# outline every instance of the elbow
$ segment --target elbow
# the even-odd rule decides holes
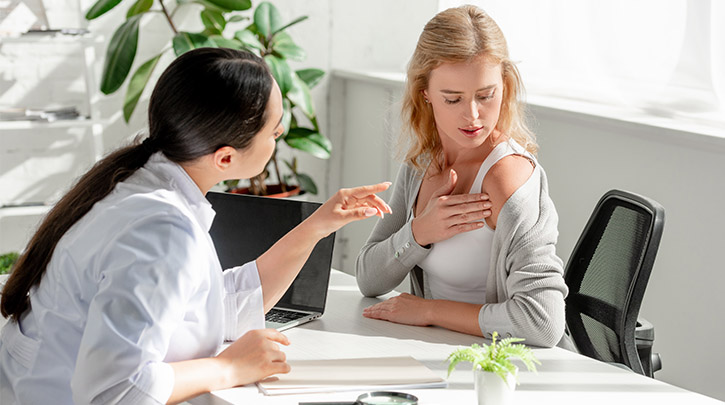
[[[363,258],[363,253],[361,252],[356,261],[355,272],[355,276],[359,291],[366,297],[376,297],[386,293],[389,291],[381,291],[375,280],[375,276],[366,270]]]
[[[556,346],[561,340],[565,331],[565,320],[563,307],[561,311],[554,311],[554,314],[549,314],[534,326],[535,329],[531,339],[527,339],[526,343],[540,347],[549,348]]]
[[[556,346],[561,340],[563,336],[564,332],[563,328],[560,330],[540,330],[536,335],[530,339],[526,339],[526,344],[544,348],[550,348]]]

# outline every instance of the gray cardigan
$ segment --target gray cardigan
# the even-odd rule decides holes
[[[490,338],[495,330],[503,337],[511,336],[524,338],[526,344],[548,347],[556,345],[563,337],[565,326],[564,299],[568,291],[563,278],[562,260],[555,253],[558,218],[554,205],[548,194],[548,184],[544,170],[537,163],[531,176],[505,203],[498,217],[491,253],[490,269],[487,280],[485,303],[479,312],[478,321],[484,337]],[[393,213],[378,220],[368,240],[359,253],[356,264],[356,279],[361,292],[366,296],[376,296],[391,292],[410,272],[411,290],[415,295],[431,298],[424,272],[417,265],[430,251],[415,242],[411,228],[411,213],[422,179],[421,175],[408,165],[402,165],[397,177],[390,203]]]

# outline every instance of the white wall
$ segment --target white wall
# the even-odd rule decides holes
[[[725,323],[720,312],[725,308],[725,270],[722,253],[725,243],[725,214],[722,207],[725,196],[725,138],[715,139],[653,127],[626,123],[538,107],[532,110],[538,122],[536,130],[541,147],[540,160],[547,171],[552,196],[560,216],[558,253],[566,260],[598,199],[609,189],[618,188],[646,195],[664,206],[666,214],[664,233],[640,314],[654,324],[656,337],[654,347],[663,356],[663,369],[655,375],[658,379],[720,399],[725,400],[722,366],[725,362],[725,350],[718,342],[725,333]]]

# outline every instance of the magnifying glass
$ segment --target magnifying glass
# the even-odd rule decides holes
[[[387,405],[391,404],[404,405],[418,405],[418,398],[413,395],[405,393],[388,391],[375,391],[362,394],[358,396],[356,402],[300,402],[299,405]]]

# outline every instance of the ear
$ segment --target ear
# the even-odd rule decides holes
[[[229,146],[224,146],[215,151],[212,156],[212,163],[215,168],[221,172],[224,172],[230,168],[234,162],[234,159],[238,159],[238,152],[233,147]]]

